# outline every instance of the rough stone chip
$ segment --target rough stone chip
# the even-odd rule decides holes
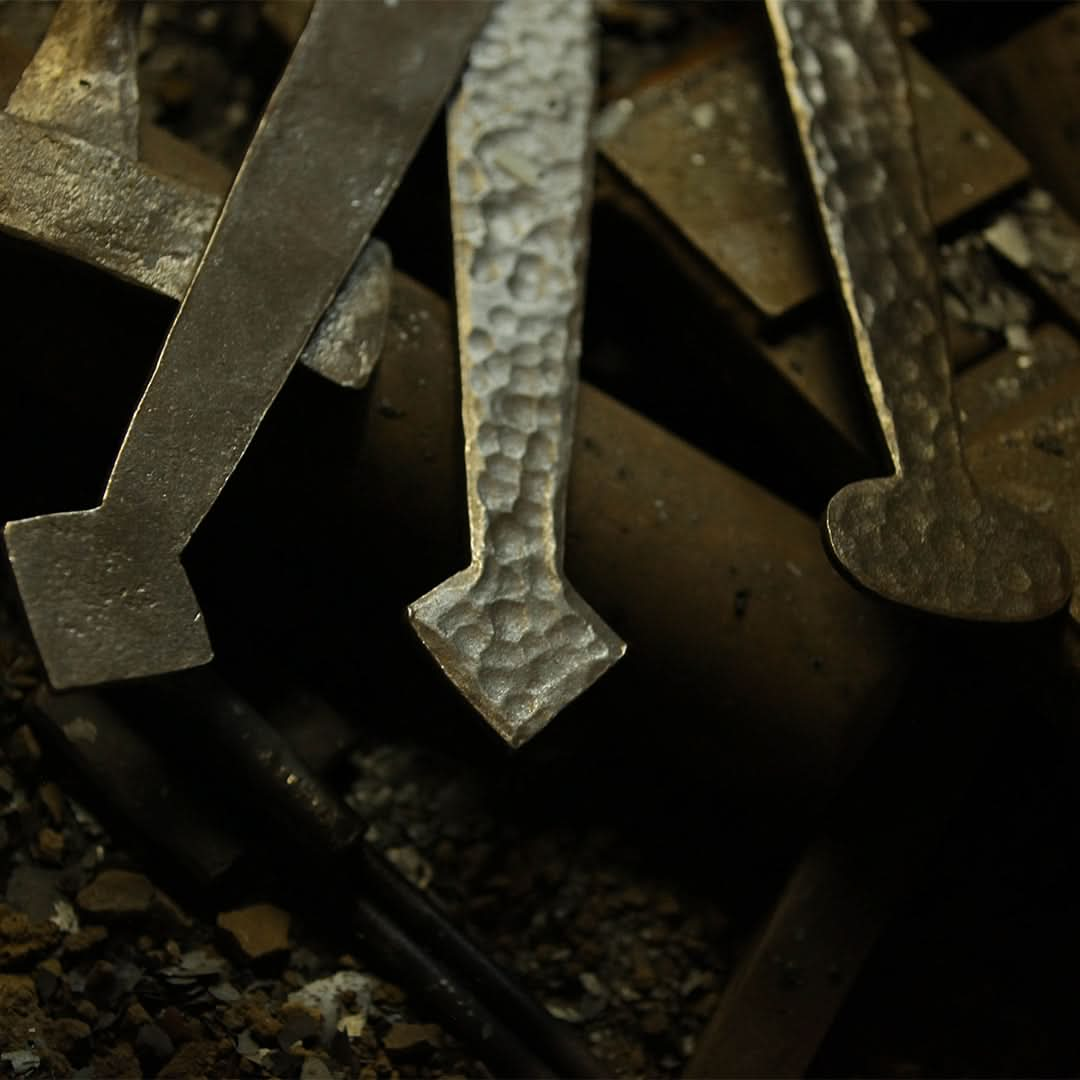
[[[259,904],[217,915],[217,924],[227,937],[244,955],[253,960],[258,960],[289,949],[290,914],[270,904]]]
[[[129,871],[112,869],[103,871],[89,884],[79,891],[77,898],[78,905],[85,912],[102,918],[131,916],[148,913],[155,899],[156,890],[152,883],[143,875]]]

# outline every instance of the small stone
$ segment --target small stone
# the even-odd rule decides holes
[[[991,245],[1005,257],[1021,269],[1030,266],[1033,260],[1029,243],[1020,220],[1011,213],[1003,216],[984,231],[984,235]]]
[[[5,1022],[8,1018],[18,1015],[27,1015],[38,1006],[38,995],[34,980],[30,976],[20,975],[0,975],[0,1022]],[[10,1041],[10,1034],[5,1031],[5,1042]]]
[[[6,893],[6,900],[11,907],[23,913],[34,922],[47,922],[55,911],[55,904],[59,896],[58,885],[61,875],[59,871],[26,862],[16,866],[9,877]]]
[[[0,804],[8,804],[13,798],[16,791],[16,785],[14,777],[11,771],[6,768],[0,768]]]
[[[10,760],[16,767],[28,771],[34,769],[41,760],[42,753],[40,745],[33,732],[28,725],[22,724],[12,734],[7,745],[7,754]]]
[[[105,927],[98,925],[88,926],[69,934],[64,940],[62,952],[66,956],[74,956],[82,959],[93,953],[108,940],[108,932]]]
[[[41,1057],[31,1050],[16,1050],[0,1053],[0,1061],[9,1067],[12,1075],[16,1077],[29,1076],[36,1072],[41,1063]]]
[[[157,1024],[149,1023],[139,1028],[134,1045],[136,1053],[141,1060],[156,1061],[160,1062],[172,1058],[175,1053],[175,1047],[165,1032]]]
[[[80,929],[78,914],[73,906],[68,900],[62,898],[56,900],[53,906],[53,910],[48,920],[58,927],[63,933],[68,934],[74,933]]]
[[[346,1035],[347,1038],[352,1039],[361,1038],[364,1034],[367,1028],[367,1020],[365,1016],[361,1014],[351,1014],[341,1018],[337,1025],[337,1029]]]
[[[114,1078],[118,1080],[139,1080],[144,1075],[142,1067],[131,1045],[125,1042],[118,1044],[108,1051],[92,1058],[93,1076]]]
[[[32,922],[27,916],[0,903],[0,971],[29,967],[42,955],[52,950],[59,941],[61,934],[60,928],[50,922]]]
[[[301,1080],[332,1080],[333,1073],[322,1059],[316,1056],[309,1056],[304,1061],[300,1074]]]
[[[410,846],[388,848],[385,853],[388,860],[407,878],[419,889],[426,890],[432,881],[434,873],[432,866],[416,849]]]
[[[226,936],[227,940],[249,959],[258,960],[288,951],[289,939],[290,914],[270,904],[259,904],[217,915],[217,924]]]
[[[221,983],[209,988],[208,992],[215,1000],[224,1004],[231,1004],[239,1000],[241,995],[231,983]]]
[[[352,971],[340,971],[331,976],[311,982],[289,995],[289,1002],[297,1002],[318,1011],[322,1017],[323,1024],[320,1040],[323,1046],[329,1046],[340,1027],[339,1020],[347,1008],[354,1012],[366,1013],[371,1005],[375,981],[372,976]]]
[[[175,1005],[170,1005],[163,1010],[158,1017],[158,1023],[175,1045],[179,1046],[197,1040],[201,1033],[201,1026],[197,1020],[187,1018]]]
[[[80,1018],[92,1025],[96,1023],[100,1014],[96,1005],[91,1001],[84,998],[77,1003],[76,1008],[76,1012]]]
[[[395,1023],[391,1027],[383,1041],[385,1049],[392,1053],[405,1053],[428,1044],[436,1044],[441,1041],[442,1029],[435,1024]]]
[[[240,1032],[247,1028],[250,1034],[264,1041],[275,1039],[283,1026],[282,1022],[268,1012],[259,1004],[249,998],[244,998],[225,1009],[222,1019],[229,1031]]]
[[[35,851],[36,857],[47,863],[58,865],[63,861],[64,847],[64,837],[61,833],[51,828],[45,827],[39,830],[36,840]]]
[[[152,1019],[143,1005],[139,1002],[135,1000],[128,1008],[125,1013],[125,1021],[130,1025],[134,1027],[140,1027],[148,1025],[152,1023]]]
[[[38,795],[54,826],[59,826],[63,823],[65,807],[64,797],[58,785],[52,782],[47,782],[40,787]]]
[[[53,996],[60,984],[62,972],[58,963],[54,960],[48,960],[38,965],[34,972],[33,978],[38,995],[41,1001],[46,1002]]]
[[[232,1047],[228,1040],[201,1040],[186,1043],[157,1074],[159,1078],[174,1078],[180,1080],[199,1076],[232,1075],[225,1067],[232,1054]]]
[[[283,1025],[278,1035],[278,1043],[282,1050],[289,1052],[304,1048],[305,1043],[313,1042],[319,1035],[323,1026],[323,1018],[318,1010],[294,1001],[289,1001],[280,1009],[279,1014]]]
[[[45,1041],[51,1050],[57,1051],[69,1059],[78,1055],[78,1051],[88,1049],[92,1032],[90,1026],[82,1020],[66,1017],[48,1021],[44,1028]]]
[[[128,917],[145,914],[154,902],[156,890],[150,881],[144,876],[134,872],[116,869],[103,871],[91,883],[80,890],[77,896],[77,903],[84,912],[106,919]]]

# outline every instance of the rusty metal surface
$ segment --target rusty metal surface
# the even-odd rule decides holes
[[[410,621],[442,669],[503,739],[517,747],[529,739],[621,657],[626,648],[564,577],[565,504],[577,390],[591,175],[589,134],[595,66],[591,5],[581,0],[502,2],[474,46],[461,88],[449,112],[448,142],[462,377],[462,398],[472,559],[468,567],[409,606]]]
[[[261,121],[115,464],[102,504],[97,509],[8,523],[6,544],[29,621],[53,685],[62,688],[149,675],[200,665],[213,655],[201,613],[178,557],[236,466],[314,328],[358,255],[426,131],[487,12],[482,4],[351,5],[329,2],[316,7]],[[357,63],[357,43],[371,43],[366,63]]]
[[[769,0],[768,8],[778,42],[783,73],[861,365],[894,470],[892,478],[854,483],[832,498],[826,513],[825,532],[832,554],[857,583],[895,602],[935,613],[970,619],[1021,621],[1045,617],[1065,604],[1072,586],[1067,555],[1057,540],[1028,514],[977,489],[965,463],[953,401],[932,228],[922,188],[903,61],[885,15],[875,2],[802,4]]]
[[[981,484],[1040,518],[1058,533],[1070,554],[1074,569],[1080,565],[1080,501],[1076,496],[1080,480],[1080,345],[1072,335],[1052,324],[1041,328],[1032,338],[1031,348],[1021,354],[1007,349],[963,375],[956,390],[966,418],[965,435],[972,471]],[[1074,595],[1069,611],[1073,621],[1080,621],[1080,604]]]
[[[60,5],[46,37],[8,101],[7,113],[30,123],[60,130],[132,159],[138,158],[137,24],[141,5],[117,0],[98,0]]]
[[[357,389],[366,385],[382,352],[388,315],[392,280],[392,256],[386,244],[373,238],[368,241],[328,309],[319,322],[299,358],[299,362],[340,386]]]
[[[601,125],[600,149],[604,156],[655,204],[696,249],[768,317],[780,316],[821,291],[828,277],[817,251],[810,204],[805,195],[798,157],[786,136],[783,91],[773,76],[768,51],[751,45],[610,106]],[[920,151],[926,170],[932,220],[944,225],[1020,181],[1028,173],[1025,159],[934,68],[909,46],[904,52],[909,62]]]
[[[101,0],[68,0],[61,4],[38,53],[26,67],[0,118],[0,170],[5,196],[0,202],[0,229],[43,244],[177,300],[184,296],[220,211],[221,197],[192,185],[191,178],[203,179],[206,172],[154,128],[140,130],[136,73],[135,22],[139,5]],[[356,264],[301,361],[345,387],[363,385],[378,354],[386,307],[372,307],[389,289],[390,277],[387,252],[382,249],[364,260],[365,272],[375,276],[369,283]],[[183,166],[181,181],[138,163],[140,140],[158,163]]]

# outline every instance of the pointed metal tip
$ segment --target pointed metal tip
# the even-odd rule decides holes
[[[465,570],[410,605],[407,614],[413,628],[445,674],[483,718],[511,748],[520,748],[548,725],[554,717],[592,685],[625,654],[626,646],[568,584],[556,596],[529,596],[519,601],[491,598],[477,580],[474,570]]]

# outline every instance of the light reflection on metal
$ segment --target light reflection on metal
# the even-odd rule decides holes
[[[449,111],[448,136],[472,562],[469,566],[409,606],[411,623],[444,671],[501,737],[514,746],[522,745],[621,657],[626,647],[565,580],[563,566],[566,491],[576,399],[591,177],[589,135],[595,64],[591,5],[584,0],[503,0],[473,49],[461,90]]]
[[[434,5],[346,3],[319,0],[264,114],[115,463],[102,504],[96,509],[9,522],[4,534],[19,590],[50,680],[57,689],[151,675],[205,664],[212,654],[202,616],[178,556],[224,486],[340,284],[363,247],[449,89],[486,14],[486,6],[465,0]]]
[[[889,599],[918,609],[967,619],[1021,621],[1046,616],[1063,606],[1071,592],[1068,558],[1061,544],[1030,515],[977,489],[964,458],[952,389],[932,231],[915,145],[907,75],[883,6],[874,0],[820,0],[812,4],[789,0],[767,0],[788,94],[864,376],[894,470],[894,476],[852,484],[830,500],[825,523],[827,543],[839,564],[856,582]]]
[[[186,292],[220,209],[220,198],[155,172],[139,163],[136,19],[141,5],[113,0],[63,0],[47,34],[0,116],[0,229],[39,242],[180,301]],[[343,285],[301,361],[327,378],[349,387],[363,386],[381,349],[391,279],[388,250],[374,239]]]
[[[58,129],[132,159],[138,158],[137,20],[142,5],[118,0],[100,0],[77,2],[68,1],[59,6],[46,36],[8,101],[7,114],[38,125]]]

